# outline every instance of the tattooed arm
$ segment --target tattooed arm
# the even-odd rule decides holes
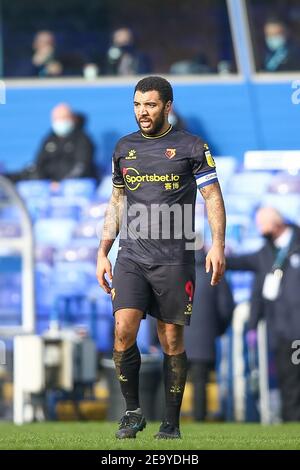
[[[106,293],[110,293],[111,289],[105,277],[106,273],[110,281],[112,280],[112,271],[111,264],[107,256],[120,230],[124,206],[124,188],[113,187],[113,191],[105,215],[104,223],[101,240],[98,251],[96,276],[100,285]]]
[[[206,260],[206,272],[209,272],[212,265],[213,271],[211,285],[217,285],[225,271],[225,258],[224,253],[225,243],[225,239],[226,217],[223,199],[219,183],[214,183],[199,189],[205,201],[209,223],[212,235],[212,246],[207,255]]]

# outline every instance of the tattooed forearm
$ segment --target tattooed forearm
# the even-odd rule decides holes
[[[114,241],[118,235],[120,230],[123,212],[124,206],[124,188],[119,188],[113,187],[113,191],[106,211],[105,216],[101,240],[99,248],[99,252],[106,257]]]
[[[226,218],[224,203],[219,183],[214,183],[212,184],[200,189],[200,191],[206,203],[207,214],[210,227],[212,235],[212,239],[213,243],[220,243],[225,247],[225,240]]]

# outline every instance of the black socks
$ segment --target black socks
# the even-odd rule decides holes
[[[120,382],[121,390],[126,402],[126,409],[131,411],[136,410],[139,406],[139,373],[141,362],[141,358],[139,350],[136,343],[125,351],[119,352],[114,350],[113,354],[113,358],[116,367],[117,377]]]
[[[166,421],[174,426],[179,427],[179,418],[181,405],[186,381],[187,369],[187,361],[186,352],[176,355],[170,355],[164,354],[164,360],[163,369],[165,388],[166,410]],[[126,402],[126,411],[134,411],[140,407],[139,400],[139,373],[141,362],[141,358],[139,350],[136,343],[124,352],[114,351],[113,358],[115,363],[118,380],[120,381],[121,390]]]
[[[174,426],[179,427],[179,418],[181,405],[186,381],[187,371],[187,357],[185,351],[183,353],[176,355],[171,355],[164,354],[164,361],[163,370],[165,387],[166,409],[166,421]]]

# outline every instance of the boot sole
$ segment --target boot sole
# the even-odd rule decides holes
[[[175,435],[164,433],[158,433],[154,436],[156,440],[165,439],[181,439],[181,436],[177,435]]]
[[[115,434],[115,436],[116,438],[121,440],[124,439],[134,439],[136,438],[136,434],[139,432],[141,432],[145,429],[146,425],[146,421],[144,421],[139,429],[137,430],[135,435],[133,436],[118,436],[118,433]]]

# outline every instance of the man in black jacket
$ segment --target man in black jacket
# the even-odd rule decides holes
[[[51,114],[51,131],[42,142],[35,161],[29,166],[18,172],[5,174],[5,176],[14,182],[22,180],[43,179],[54,181],[59,181],[69,178],[86,178],[84,177],[99,179],[98,171],[93,159],[94,157],[94,145],[90,138],[84,131],[82,127],[83,118],[81,114],[76,115],[67,104],[62,103],[54,107]]]
[[[210,286],[210,278],[205,271],[205,255],[204,250],[195,251],[196,267],[196,281],[193,307],[195,314],[192,318],[190,327],[185,328],[185,338],[186,350],[189,362],[191,379],[194,389],[193,414],[195,421],[204,421],[206,414],[206,387],[208,380],[209,372],[215,368],[216,354],[216,346],[215,342],[217,337],[222,335],[231,323],[234,306],[233,297],[229,286],[224,277],[216,287]]]
[[[68,178],[72,178],[87,177],[96,178],[95,166],[93,160],[94,146],[91,140],[82,129],[76,126],[76,118],[70,107],[66,104],[58,104],[51,112],[52,131],[43,142],[36,160],[36,169],[38,177],[42,179],[47,179],[55,181],[59,181]]]
[[[292,345],[294,340],[300,340],[300,227],[293,225],[287,224],[279,212],[272,208],[262,208],[257,212],[256,219],[259,230],[266,240],[264,246],[257,252],[252,254],[227,258],[227,269],[247,271],[254,271],[255,277],[251,301],[249,329],[255,329],[260,319],[265,316],[267,323],[270,345],[274,351],[274,355],[282,404],[282,420],[287,421],[300,421],[300,365],[293,364],[292,357],[294,351]]]

